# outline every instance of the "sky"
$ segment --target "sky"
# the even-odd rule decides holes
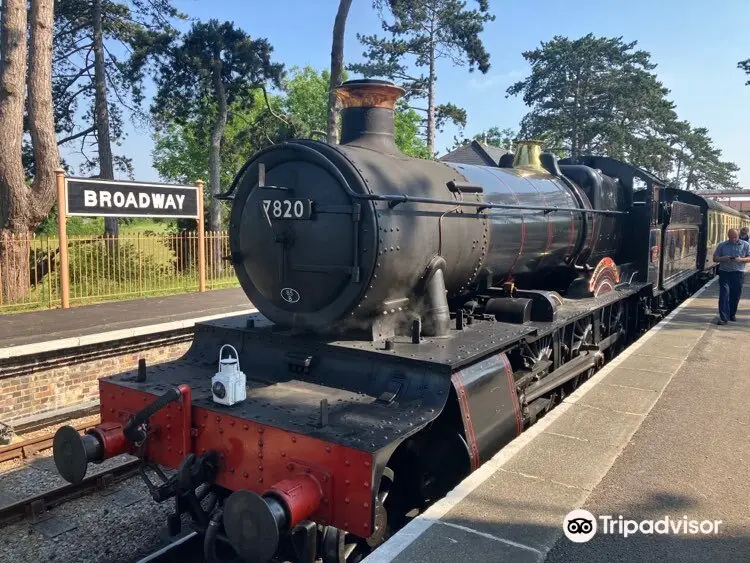
[[[527,76],[530,68],[521,54],[558,35],[576,38],[588,33],[638,42],[637,47],[651,53],[658,79],[671,91],[668,97],[675,102],[678,116],[696,126],[704,126],[725,158],[740,166],[738,177],[741,187],[750,188],[750,86],[744,86],[748,77],[737,66],[738,61],[750,58],[750,0],[627,0],[577,0],[573,2],[558,0],[490,0],[490,9],[497,19],[486,25],[481,37],[490,56],[491,69],[486,75],[442,60],[438,63],[437,103],[451,102],[467,110],[468,120],[463,134],[468,137],[494,126],[516,128],[528,109],[519,97],[506,98],[506,88]],[[267,38],[273,47],[275,59],[288,67],[309,65],[320,70],[329,68],[332,28],[339,0],[175,0],[178,8],[192,17],[204,20],[214,18],[233,22],[251,36]],[[346,27],[344,58],[346,64],[363,60],[363,49],[356,34],[382,34],[379,19],[371,0],[353,0]],[[150,131],[127,124],[127,139],[115,151],[133,159],[136,181],[159,181],[158,173],[151,167],[153,144]],[[444,155],[459,129],[448,127],[436,136],[436,151]]]

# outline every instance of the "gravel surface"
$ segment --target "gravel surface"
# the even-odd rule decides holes
[[[55,507],[47,512],[48,519],[36,524],[26,519],[0,528],[0,563],[43,562],[48,561],[78,563],[127,563],[134,562],[164,545],[168,539],[165,528],[166,517],[174,508],[174,500],[159,504],[153,501],[140,477],[134,477],[100,492],[95,492]],[[64,480],[57,474],[51,452],[47,451],[29,460],[14,460],[0,464],[0,506],[31,496],[64,484]],[[105,472],[115,465],[132,458],[124,455],[106,461],[99,465],[90,464],[87,476]],[[47,531],[50,527],[72,528],[52,537]]]

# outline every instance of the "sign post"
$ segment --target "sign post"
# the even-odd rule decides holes
[[[198,249],[198,261],[199,283],[199,292],[205,292],[206,287],[205,254],[205,241],[204,208],[203,192],[204,184],[203,180],[198,180],[196,183],[198,191]]]
[[[67,209],[65,193],[66,182],[64,169],[57,169],[55,172],[56,178],[58,213],[58,223],[60,254],[60,279],[62,308],[66,309],[70,307],[69,302],[70,291],[69,282],[68,259],[68,246],[66,225],[67,219]]]
[[[68,309],[70,297],[66,220],[70,216],[138,217],[161,218],[179,218],[196,219],[198,223],[198,262],[199,290],[204,293],[206,285],[205,254],[205,236],[203,206],[203,181],[199,180],[192,186],[93,179],[89,178],[66,178],[63,170],[59,169],[55,171],[56,176],[58,207],[58,223],[60,242],[60,259],[61,295],[62,307]]]

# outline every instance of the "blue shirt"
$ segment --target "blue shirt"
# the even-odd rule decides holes
[[[734,243],[726,240],[719,244],[715,250],[714,257],[722,257],[726,256],[741,257],[746,257],[750,256],[750,243],[739,239]],[[730,261],[731,262],[723,262],[719,264],[719,270],[727,272],[740,271],[744,272],[746,263]]]

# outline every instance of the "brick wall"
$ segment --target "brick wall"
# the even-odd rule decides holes
[[[0,360],[0,421],[13,425],[13,421],[54,411],[98,399],[98,378],[136,369],[139,358],[145,358],[148,366],[180,358],[187,351],[193,339],[193,328],[184,329],[67,349]]]

